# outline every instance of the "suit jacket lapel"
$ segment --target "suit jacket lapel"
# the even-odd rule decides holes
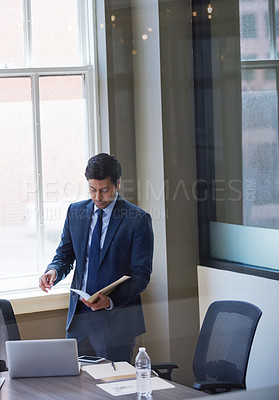
[[[115,204],[110,220],[106,235],[104,244],[102,249],[100,253],[100,257],[99,268],[107,252],[111,242],[115,234],[122,219],[123,214],[122,211],[125,207],[124,203],[120,196],[118,196],[118,198]]]

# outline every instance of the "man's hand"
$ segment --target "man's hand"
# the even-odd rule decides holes
[[[101,294],[103,293],[101,291],[99,297],[97,301],[93,303],[91,303],[82,298],[81,300],[86,306],[90,307],[92,311],[94,311],[105,308],[109,308],[110,307],[110,303],[109,298],[105,295]]]
[[[56,278],[56,272],[54,269],[50,269],[47,273],[43,274],[39,279],[39,286],[43,291],[47,293],[51,288],[53,285]]]

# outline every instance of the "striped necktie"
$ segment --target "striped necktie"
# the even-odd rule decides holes
[[[102,218],[103,210],[98,208],[96,212],[97,216],[97,221],[94,228],[92,236],[90,250],[89,254],[88,271],[86,290],[87,293],[91,295],[95,293],[98,289],[98,270],[100,255],[100,245],[102,230]]]

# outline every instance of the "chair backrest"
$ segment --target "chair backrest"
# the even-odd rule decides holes
[[[251,303],[240,301],[216,301],[210,305],[205,316],[199,335],[193,362],[193,370],[197,381],[225,381],[243,384],[246,389],[246,376],[248,361],[253,340],[257,325],[262,314],[261,310]]]
[[[7,370],[6,365],[6,359],[7,361],[5,343],[8,340],[20,340],[20,336],[16,320],[13,309],[11,304],[8,300],[0,299],[0,371],[4,371]]]

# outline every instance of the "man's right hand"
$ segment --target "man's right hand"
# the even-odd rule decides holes
[[[56,278],[56,271],[53,269],[51,269],[44,274],[39,278],[39,286],[43,291],[47,293],[51,288],[53,285]]]

